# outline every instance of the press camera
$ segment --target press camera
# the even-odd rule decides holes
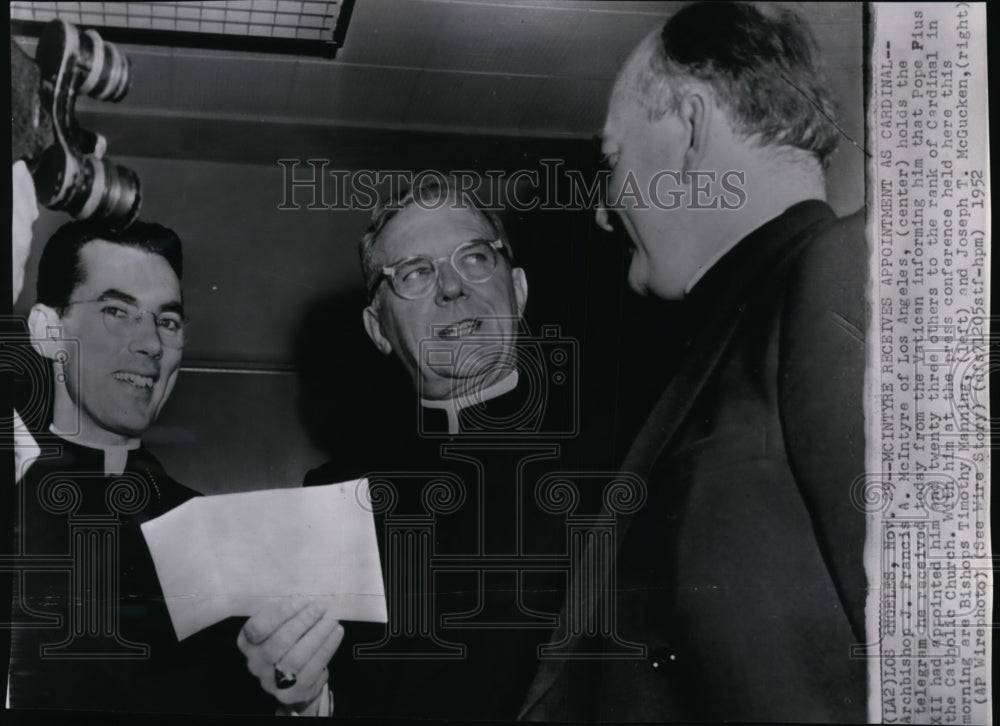
[[[132,68],[129,60],[114,44],[104,41],[95,30],[81,31],[71,24],[57,19],[46,25],[39,40],[33,65],[12,39],[12,87],[13,91],[12,136],[12,160],[25,159],[32,173],[39,202],[50,209],[64,211],[76,218],[102,221],[113,227],[125,228],[137,218],[141,203],[141,183],[135,172],[104,158],[107,145],[105,137],[80,127],[75,114],[76,99],[81,93],[100,100],[118,102],[127,94],[132,81]]]

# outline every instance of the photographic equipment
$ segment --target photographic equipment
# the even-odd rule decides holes
[[[41,114],[51,125],[52,144],[38,154],[29,154],[27,161],[32,173],[39,202],[50,209],[65,211],[75,218],[102,221],[113,227],[125,228],[137,218],[141,204],[141,182],[133,171],[103,158],[107,144],[104,137],[80,127],[75,116],[75,105],[78,93],[83,93],[98,99],[116,102],[124,98],[131,84],[132,71],[130,62],[113,43],[105,42],[94,29],[81,32],[71,24],[58,19],[50,22],[42,32],[37,48],[35,61],[39,76],[37,93]]]

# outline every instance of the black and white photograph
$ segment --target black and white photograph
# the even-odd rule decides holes
[[[4,517],[0,548],[5,721],[28,724],[70,719],[252,722],[292,716],[396,721],[992,723],[993,567],[990,526],[991,370],[989,163],[985,3],[615,2],[608,0],[206,0],[195,2],[11,2],[12,306],[2,322]]]

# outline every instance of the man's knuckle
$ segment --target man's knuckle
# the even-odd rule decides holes
[[[263,636],[259,632],[257,628],[253,625],[248,623],[242,630],[242,634],[249,643],[256,644],[263,640]]]
[[[283,643],[276,642],[272,643],[269,642],[267,645],[262,648],[263,659],[272,663],[272,664],[283,658],[288,650],[287,646]]]

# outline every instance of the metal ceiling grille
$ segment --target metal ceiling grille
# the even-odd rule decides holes
[[[284,0],[206,0],[198,2],[11,2],[12,31],[20,35],[37,36],[47,21],[59,18],[83,27],[98,29],[103,37],[114,42],[289,53],[332,57],[343,42],[354,0],[308,1]]]

